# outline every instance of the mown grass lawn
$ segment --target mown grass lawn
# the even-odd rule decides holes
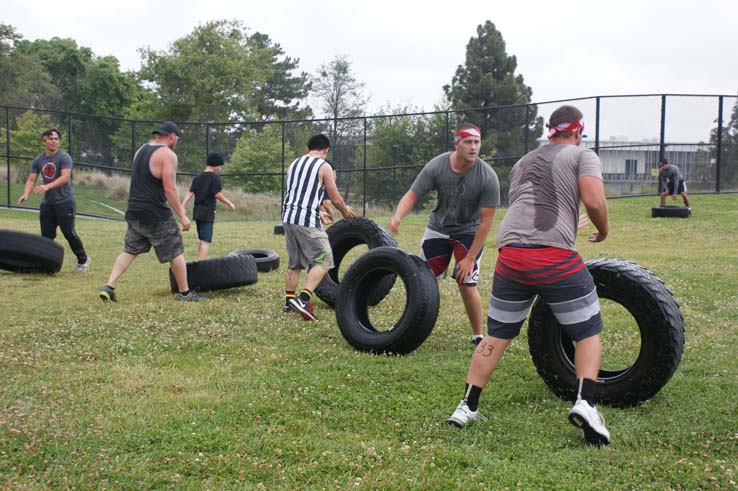
[[[66,259],[62,272],[54,276],[0,273],[0,489],[167,489],[190,490],[295,489],[468,490],[472,489],[649,490],[738,489],[738,195],[691,196],[694,213],[690,219],[650,219],[654,198],[610,200],[612,235],[600,245],[587,244],[583,231],[579,243],[583,258],[610,257],[631,260],[649,268],[669,286],[681,307],[687,333],[683,362],[670,382],[650,401],[631,409],[602,408],[614,440],[608,448],[590,448],[565,418],[571,403],[555,398],[535,372],[524,335],[513,343],[482,397],[480,409],[490,420],[461,430],[443,424],[460,399],[470,356],[469,326],[453,282],[440,282],[441,310],[434,332],[416,352],[402,358],[356,353],[340,336],[332,309],[316,300],[317,324],[281,312],[286,255],[282,236],[272,235],[274,221],[217,222],[211,258],[242,248],[272,248],[283,257],[280,271],[260,274],[257,285],[208,294],[212,301],[201,305],[176,303],[169,291],[167,268],[150,255],[139,258],[118,285],[119,304],[102,304],[96,296],[122,246],[125,223],[78,218],[77,228],[93,261],[89,274],[73,275],[74,258],[65,241]],[[0,228],[38,233],[37,215],[27,212],[0,210]],[[398,238],[401,247],[416,253],[426,218],[408,217]],[[493,234],[484,257],[480,290],[487,302],[495,255]],[[384,316],[400,315],[402,288],[380,305]],[[186,233],[187,256],[196,256],[196,232]],[[369,217],[386,226],[388,217]]]

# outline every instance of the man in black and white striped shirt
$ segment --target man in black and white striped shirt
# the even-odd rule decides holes
[[[335,176],[332,167],[325,159],[330,149],[330,140],[323,133],[311,137],[308,142],[308,153],[294,160],[289,167],[287,174],[287,190],[283,204],[282,213],[288,256],[288,267],[285,280],[285,312],[296,311],[306,320],[311,321],[317,320],[311,304],[313,292],[328,271],[334,267],[333,256],[328,237],[321,224],[320,207],[324,198],[324,190],[332,203],[346,219],[354,217],[353,209],[345,204],[336,186]],[[303,289],[296,295],[301,270],[310,268]]]

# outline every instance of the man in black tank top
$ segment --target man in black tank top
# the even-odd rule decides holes
[[[182,225],[182,231],[190,230],[190,222],[180,202],[176,182],[177,155],[173,152],[181,134],[179,128],[173,122],[163,122],[158,129],[153,132],[156,138],[138,149],[133,160],[127,210],[125,217],[128,226],[125,238],[124,252],[117,257],[107,283],[100,289],[99,296],[103,301],[117,301],[115,287],[118,280],[125,272],[139,254],[148,252],[153,247],[160,263],[169,262],[180,292],[176,300],[189,301],[200,301],[207,300],[189,289],[187,281],[187,274],[183,240],[172,211],[177,215]]]

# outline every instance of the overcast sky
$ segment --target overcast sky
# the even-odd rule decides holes
[[[428,110],[443,99],[442,86],[450,82],[457,66],[464,62],[466,44],[479,25],[490,19],[503,36],[509,54],[517,56],[518,72],[532,89],[534,102],[601,95],[655,93],[734,94],[738,93],[738,0],[703,0],[699,2],[679,0],[621,0],[616,2],[572,0],[565,2],[531,0],[460,2],[449,1],[277,0],[266,1],[228,0],[153,2],[149,0],[131,0],[107,2],[75,0],[0,0],[0,22],[13,25],[26,40],[69,37],[101,56],[114,55],[126,70],[140,68],[139,47],[167,50],[171,42],[190,33],[197,25],[211,20],[238,19],[251,29],[268,34],[289,56],[300,60],[300,70],[315,74],[319,66],[339,55],[348,55],[357,78],[365,83],[370,102],[366,113],[377,113],[382,107],[403,105]],[[603,103],[602,137],[621,135],[634,139],[658,137],[660,102],[658,98],[631,100],[612,99]],[[667,109],[667,139],[686,141],[706,140],[717,111],[716,99],[673,99]],[[582,103],[586,120],[594,120],[594,103]],[[540,111],[546,117],[551,106],[541,106]],[[727,112],[735,101],[728,101]]]

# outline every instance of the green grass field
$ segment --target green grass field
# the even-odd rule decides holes
[[[89,274],[73,275],[74,258],[65,241],[66,259],[62,272],[53,276],[0,273],[0,489],[350,490],[453,490],[460,489],[655,490],[738,489],[738,196],[691,196],[694,213],[690,219],[650,219],[656,197],[610,200],[612,235],[600,245],[585,242],[592,225],[584,229],[578,243],[584,259],[601,257],[629,259],[650,269],[668,285],[681,307],[687,335],[683,360],[672,380],[650,401],[631,409],[601,408],[613,437],[611,446],[592,449],[565,419],[571,403],[555,398],[535,372],[524,334],[513,343],[482,396],[480,409],[490,420],[460,430],[443,424],[461,398],[470,355],[469,326],[453,282],[441,281],[441,310],[433,333],[416,352],[401,358],[357,353],[341,338],[332,309],[316,300],[317,324],[281,312],[286,255],[282,236],[272,235],[273,221],[224,221],[216,224],[211,258],[242,248],[266,248],[279,252],[283,264],[277,272],[260,274],[257,285],[206,294],[212,300],[204,304],[181,304],[169,292],[168,271],[150,254],[138,259],[117,286],[119,304],[102,304],[96,296],[122,246],[125,223],[79,218],[76,226],[93,260]],[[37,214],[0,209],[0,228],[38,233]],[[608,335],[608,314],[605,310],[605,361],[626,363],[634,341]],[[398,238],[401,247],[416,253],[426,217],[407,217]],[[493,232],[483,260],[480,290],[487,304],[495,255]],[[383,305],[381,319],[399,316],[405,292],[398,286]],[[185,233],[188,258],[196,257],[196,232]],[[388,217],[369,217],[386,226]]]

